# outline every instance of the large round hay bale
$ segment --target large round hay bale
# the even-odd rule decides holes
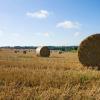
[[[50,55],[50,51],[48,47],[46,46],[40,46],[42,47],[38,47],[36,50],[37,57],[38,56],[45,57],[49,57]]]
[[[100,33],[99,33],[92,35],[88,37],[84,40],[82,41],[79,47],[78,52],[79,61],[85,66],[89,66],[93,67],[97,66],[100,70]]]

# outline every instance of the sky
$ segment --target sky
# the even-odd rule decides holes
[[[98,33],[100,32],[100,0],[0,0],[0,46],[39,46],[43,45],[50,46],[66,46],[79,45],[83,39],[84,40],[87,37],[93,34]]]

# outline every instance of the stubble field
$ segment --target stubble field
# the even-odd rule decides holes
[[[6,49],[1,49],[0,52],[0,100],[100,100],[100,72],[95,69],[87,69],[86,67],[82,66],[78,60],[77,52],[67,52],[60,54],[57,52],[52,52],[50,57],[48,58],[37,57],[34,51],[28,52],[25,54],[20,50],[20,52],[16,53],[15,54],[14,50]]]

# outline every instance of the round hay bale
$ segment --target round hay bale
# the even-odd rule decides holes
[[[19,51],[20,50],[15,50],[14,53],[18,53]]]
[[[23,54],[26,54],[27,52],[28,51],[23,51]]]
[[[37,57],[38,56],[45,57],[49,57],[50,55],[50,51],[48,47],[46,46],[42,46],[44,47],[38,47],[36,50]]]
[[[57,53],[61,54],[64,52],[60,51]]]
[[[92,35],[88,37],[84,40],[82,41],[78,49],[78,54],[79,60],[84,66],[88,66],[89,68],[89,66],[94,67],[98,66],[96,67],[100,68],[100,33],[98,33],[93,35]]]
[[[16,49],[14,52],[15,53],[17,53]]]

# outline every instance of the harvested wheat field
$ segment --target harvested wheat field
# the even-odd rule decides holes
[[[6,49],[2,49],[0,52],[0,100],[99,100],[100,98],[100,72],[95,69],[88,69],[80,64],[78,60],[77,52],[66,52],[59,55],[57,52],[52,52],[49,58],[41,57],[37,57],[35,53],[36,52],[28,52],[25,54],[22,52],[15,53],[14,50]]]

